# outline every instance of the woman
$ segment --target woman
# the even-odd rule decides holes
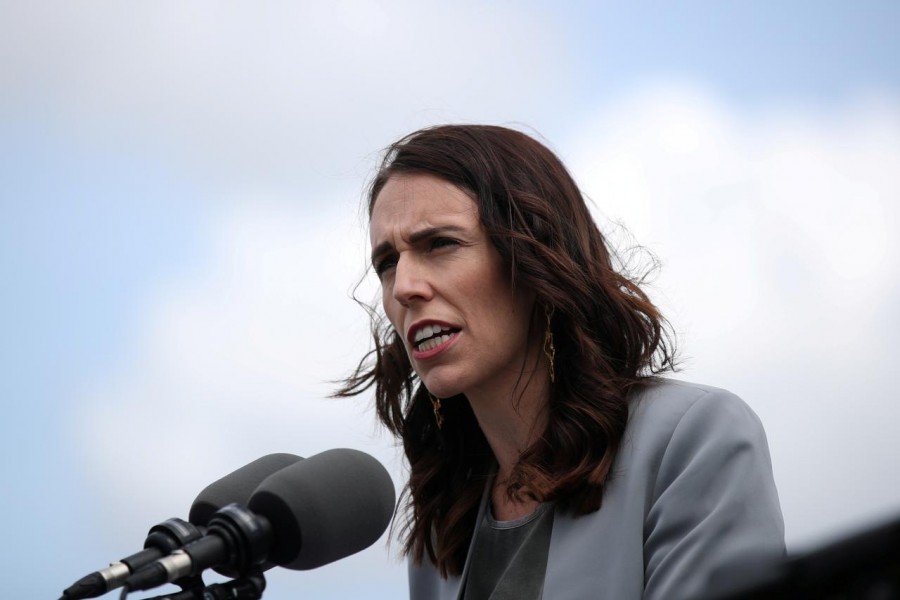
[[[681,599],[708,595],[716,579],[732,578],[731,565],[784,554],[783,527],[765,436],[758,419],[741,400],[723,390],[658,378],[659,373],[674,369],[673,349],[665,321],[636,282],[620,272],[574,181],[554,154],[524,133],[494,126],[442,126],[415,132],[391,145],[372,185],[368,203],[373,266],[381,281],[384,316],[374,324],[375,349],[338,394],[351,396],[374,386],[379,418],[402,441],[410,469],[405,550],[410,559],[411,598]]]

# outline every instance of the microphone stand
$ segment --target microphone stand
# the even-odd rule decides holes
[[[204,585],[202,579],[198,576],[175,582],[184,589],[180,592],[157,596],[146,600],[260,600],[267,584],[261,569],[254,569],[245,574],[225,583],[213,584],[208,586]]]

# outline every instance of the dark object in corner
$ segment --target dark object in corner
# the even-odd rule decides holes
[[[732,585],[727,593],[711,596],[706,600],[900,600],[900,517],[886,523],[848,536],[806,553],[791,556],[773,568],[755,571],[766,575],[738,586]]]

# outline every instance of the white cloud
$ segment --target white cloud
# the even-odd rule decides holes
[[[396,136],[432,121],[487,120],[532,120],[548,110],[572,72],[564,44],[539,7],[513,11],[480,3],[380,2],[376,0],[345,0],[325,3],[267,1],[265,9],[254,4],[202,2],[161,8],[157,5],[126,6],[113,2],[67,4],[48,10],[38,2],[10,6],[0,27],[0,54],[16,58],[0,64],[0,82],[8,99],[18,99],[23,111],[41,111],[49,101],[53,116],[41,116],[81,130],[84,135],[128,136],[144,147],[155,147],[193,171],[226,182],[308,181],[347,172],[361,159]]]
[[[897,320],[891,317],[900,296],[900,213],[900,104],[893,98],[862,97],[854,106],[819,115],[792,111],[745,116],[696,87],[675,84],[655,86],[601,109],[568,146],[574,174],[608,220],[624,222],[639,242],[654,250],[665,263],[656,285],[660,300],[680,333],[688,363],[683,377],[734,389],[748,400],[766,422],[791,543],[803,543],[900,508],[900,489],[893,458],[900,453],[895,424],[900,418],[900,407],[892,400],[891,366],[897,359]]]

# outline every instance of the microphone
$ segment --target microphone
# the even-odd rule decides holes
[[[393,483],[385,468],[374,458],[362,452],[348,449],[333,449],[295,463],[267,477],[250,497],[246,508],[237,504],[226,505],[210,518],[206,536],[139,570],[125,582],[127,591],[140,591],[199,574],[208,567],[243,573],[253,567],[277,565],[296,570],[313,569],[361,551],[375,542],[386,529],[394,511],[395,495]]]
[[[145,541],[144,550],[124,558],[108,567],[85,576],[64,591],[61,600],[77,600],[96,597],[122,586],[130,575],[145,566],[202,537],[201,527],[205,527],[213,513],[232,502],[247,502],[258,485],[270,475],[302,459],[292,454],[281,453],[264,456],[238,469],[214,482],[203,489],[194,501],[190,511],[189,522],[177,518],[169,519],[151,528]]]
[[[246,503],[260,484],[271,475],[303,459],[292,454],[282,453],[277,453],[264,456],[236,470],[212,483],[202,490],[192,504],[189,513],[189,521],[195,525],[206,526],[213,514],[225,506],[232,503]]]

